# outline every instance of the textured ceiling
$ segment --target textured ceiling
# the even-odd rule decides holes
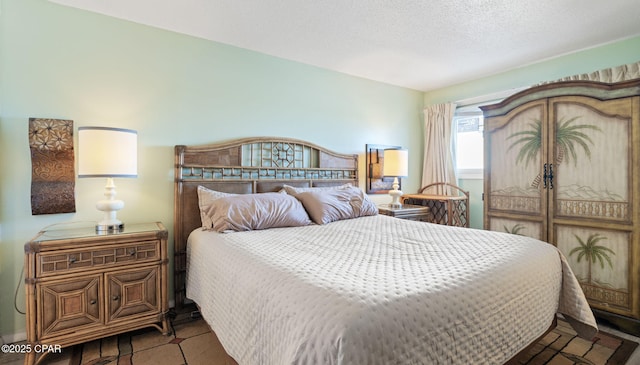
[[[547,0],[527,1],[505,0],[163,0],[49,0],[54,2],[255,51],[390,84],[426,91],[479,78],[565,54],[640,35],[640,6],[638,0]]]

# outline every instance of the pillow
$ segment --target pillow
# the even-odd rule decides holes
[[[275,192],[276,193],[241,194],[215,199],[207,212],[212,224],[209,228],[218,232],[258,230],[270,228],[299,226],[308,225],[312,223],[302,204],[295,198],[289,195]]]
[[[206,214],[212,204],[214,200],[224,197],[236,195],[236,194],[221,192],[209,189],[203,186],[197,186],[198,202],[202,225],[203,228],[212,228],[212,223],[211,218]]]
[[[287,194],[294,195],[304,192],[313,191],[324,191],[329,190],[344,189],[349,187],[353,187],[351,183],[346,183],[346,184],[334,186],[318,187],[295,187],[287,185],[283,185],[283,189]]]
[[[360,188],[351,187],[340,189],[334,189],[315,191],[305,191],[294,196],[301,201],[312,221],[318,224],[326,224],[334,221],[378,214],[378,208]]]

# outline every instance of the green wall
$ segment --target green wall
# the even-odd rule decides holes
[[[76,179],[76,213],[31,216],[30,185],[31,169],[27,129],[29,117],[74,119],[74,127],[94,125],[130,128],[139,131],[139,177],[135,179],[116,179],[118,196],[126,205],[117,215],[126,223],[161,220],[173,232],[173,146],[177,144],[201,144],[247,136],[278,136],[302,139],[344,153],[360,154],[361,183],[364,187],[364,153],[366,143],[406,146],[409,150],[412,175],[403,182],[408,191],[417,191],[421,174],[423,93],[354,77],[253,52],[58,5],[42,0],[0,0],[0,240],[0,334],[6,342],[24,336],[25,319],[13,309],[14,292],[22,269],[24,243],[45,226],[81,221],[89,225],[102,217],[93,205],[102,197],[105,181],[101,179]],[[18,307],[24,309],[24,292],[21,286],[18,295]]]
[[[483,186],[483,179],[459,179],[458,185],[465,191],[469,192],[470,218],[470,228],[483,229],[483,204],[482,200]]]
[[[551,81],[567,76],[591,72],[602,69],[640,61],[640,35],[614,43],[562,56],[546,61],[521,67],[501,73],[425,93],[425,105],[447,102],[452,102],[528,86],[545,81]]]

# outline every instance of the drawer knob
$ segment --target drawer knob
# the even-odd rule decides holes
[[[129,254],[130,256],[134,256],[136,254],[136,250],[134,249],[130,249]]]
[[[91,305],[95,305],[97,302],[98,301],[94,299],[93,298],[90,302]]]
[[[112,297],[112,300],[115,301],[119,300],[121,298],[117,295],[116,295]]]
[[[69,258],[69,263],[75,263],[77,260],[78,259],[74,256],[73,256]]]

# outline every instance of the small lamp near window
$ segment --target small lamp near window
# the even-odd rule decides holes
[[[402,205],[399,199],[403,194],[401,190],[399,190],[399,182],[398,178],[408,176],[408,150],[404,149],[384,149],[383,171],[383,175],[387,177],[394,177],[394,181],[392,186],[393,190],[389,190],[389,194],[392,199],[390,206],[392,208],[401,208]]]
[[[133,130],[116,128],[100,127],[78,127],[78,178],[100,177],[107,178],[104,195],[106,199],[97,202],[96,208],[104,213],[104,217],[96,226],[96,232],[118,232],[124,230],[124,223],[116,218],[116,212],[124,207],[124,201],[114,199],[116,194],[114,178],[126,177],[131,178],[137,177],[137,132]]]

